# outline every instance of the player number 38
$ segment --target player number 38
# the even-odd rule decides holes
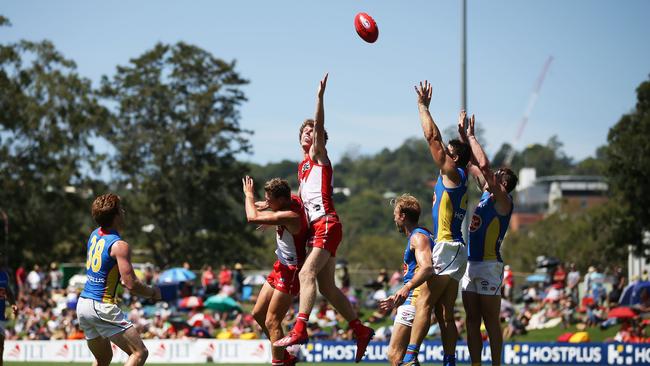
[[[92,236],[91,245],[88,251],[86,265],[87,270],[91,268],[93,272],[98,272],[101,267],[102,263],[102,257],[101,257],[105,244],[105,240],[101,238],[98,242],[96,236]]]

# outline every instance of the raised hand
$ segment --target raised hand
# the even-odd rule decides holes
[[[466,112],[465,110],[461,110],[461,111],[458,118],[458,130],[459,136],[462,141],[467,142],[467,123]]]
[[[419,87],[417,86],[414,87],[417,93],[417,97],[418,105],[424,106],[428,108],[432,97],[432,86],[426,79],[423,84],[423,82],[419,82]]]
[[[254,195],[254,182],[252,178],[248,176],[246,176],[246,177],[242,179],[243,189],[245,195]]]
[[[326,87],[326,85],[328,77],[328,73],[326,73],[323,79],[320,81],[317,95],[319,99],[321,99],[323,98]]]
[[[469,120],[469,127],[467,131],[467,135],[470,136],[474,136],[475,134],[475,117],[473,113],[471,117]]]

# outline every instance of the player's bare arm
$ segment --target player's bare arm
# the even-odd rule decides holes
[[[326,73],[323,79],[320,81],[317,96],[316,110],[314,118],[313,141],[310,151],[310,158],[320,164],[330,164],[326,149],[325,133],[324,120],[325,122],[324,105],[324,95],[328,77],[328,73]]]
[[[14,318],[18,315],[18,308],[16,304],[16,299],[11,289],[12,288],[7,287],[6,290],[7,300],[11,307]]]
[[[247,176],[242,179],[243,189],[245,196],[245,207],[247,219],[248,222],[263,225],[281,225],[286,226],[291,233],[295,234],[300,231],[300,215],[290,210],[282,211],[262,211],[258,210],[254,194],[254,182],[252,178]]]
[[[428,280],[434,273],[433,269],[431,248],[429,240],[426,236],[420,233],[416,233],[411,238],[411,246],[414,251],[418,268],[418,269],[412,279],[394,294],[386,299],[382,300],[379,305],[382,310],[389,310],[402,304],[408,297],[409,292],[413,289],[418,287]]]
[[[455,184],[460,184],[460,177],[455,169],[452,158],[448,155],[442,140],[442,136],[440,131],[430,113],[429,108],[432,96],[432,85],[426,80],[420,83],[419,87],[415,85],[420,120],[422,129],[430,151],[436,165],[444,175],[448,176]]]
[[[478,166],[478,163],[475,156],[472,153],[470,161],[467,166],[468,171],[471,175],[475,177],[476,181],[479,191],[483,191],[485,186],[485,180],[481,171]],[[459,140],[469,145],[469,139],[467,135],[467,115],[465,110],[461,110],[459,114],[458,122],[458,126]]]
[[[474,133],[475,125],[475,117],[473,114],[469,121],[469,127],[467,131],[468,139],[472,153],[478,163],[478,167],[483,177],[495,199],[495,205],[498,212],[503,213],[508,212],[511,206],[511,200],[509,195],[504,186],[499,183],[491,169],[489,160],[482,147],[478,141]]]
[[[111,256],[116,259],[121,278],[122,283],[124,287],[137,296],[157,300],[161,299],[160,289],[150,286],[148,286],[141,282],[136,276],[132,265],[130,248],[127,242],[120,240],[115,243],[111,248]]]

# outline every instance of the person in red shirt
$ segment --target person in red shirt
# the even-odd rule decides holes
[[[205,266],[204,264],[203,271],[201,277],[201,284],[203,288],[203,289],[207,293],[209,286],[213,285],[213,284],[215,280],[215,275],[213,271],[212,266],[206,264]]]
[[[555,271],[553,275],[553,287],[559,290],[563,290],[566,286],[566,282],[567,274],[564,268],[563,264],[559,264]]]
[[[504,286],[503,288],[504,292],[504,296],[508,301],[512,301],[514,286],[514,276],[510,266],[506,265],[504,268]]]
[[[259,294],[252,313],[254,318],[272,343],[283,337],[282,321],[293,302],[293,297],[298,295],[300,290],[299,271],[305,260],[306,254],[306,243],[309,231],[307,217],[300,199],[296,196],[291,195],[291,189],[286,181],[276,178],[270,180],[264,185],[266,207],[271,210],[258,211],[254,199],[254,181],[248,176],[243,179],[243,188],[245,196],[245,206],[247,222],[261,225],[276,225],[276,252],[277,259]],[[272,350],[272,366],[293,366],[298,359],[288,353],[284,347],[274,346]]]
[[[334,207],[333,196],[333,171],[326,147],[327,135],[324,125],[324,105],[323,100],[328,76],[327,73],[320,82],[317,94],[316,112],[314,118],[304,121],[299,131],[300,142],[303,152],[303,159],[298,168],[298,178],[300,183],[299,194],[305,208],[311,226],[307,246],[312,248],[299,274],[301,291],[299,305],[299,310],[294,327],[287,336],[274,343],[274,346],[285,347],[297,344],[305,344],[308,340],[307,325],[308,317],[315,304],[317,285],[320,292],[348,322],[356,338],[357,346],[355,362],[359,362],[363,357],[368,344],[374,335],[374,330],[362,324],[349,300],[335,284],[336,251],[342,239],[342,226]]]
[[[232,279],[232,273],[229,268],[225,265],[221,265],[221,270],[219,274],[219,283],[220,287],[222,287],[226,285],[231,285]]]

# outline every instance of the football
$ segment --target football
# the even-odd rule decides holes
[[[369,43],[373,43],[377,40],[379,32],[377,25],[374,19],[366,13],[362,12],[356,15],[354,21],[356,31],[361,38],[365,41]]]

